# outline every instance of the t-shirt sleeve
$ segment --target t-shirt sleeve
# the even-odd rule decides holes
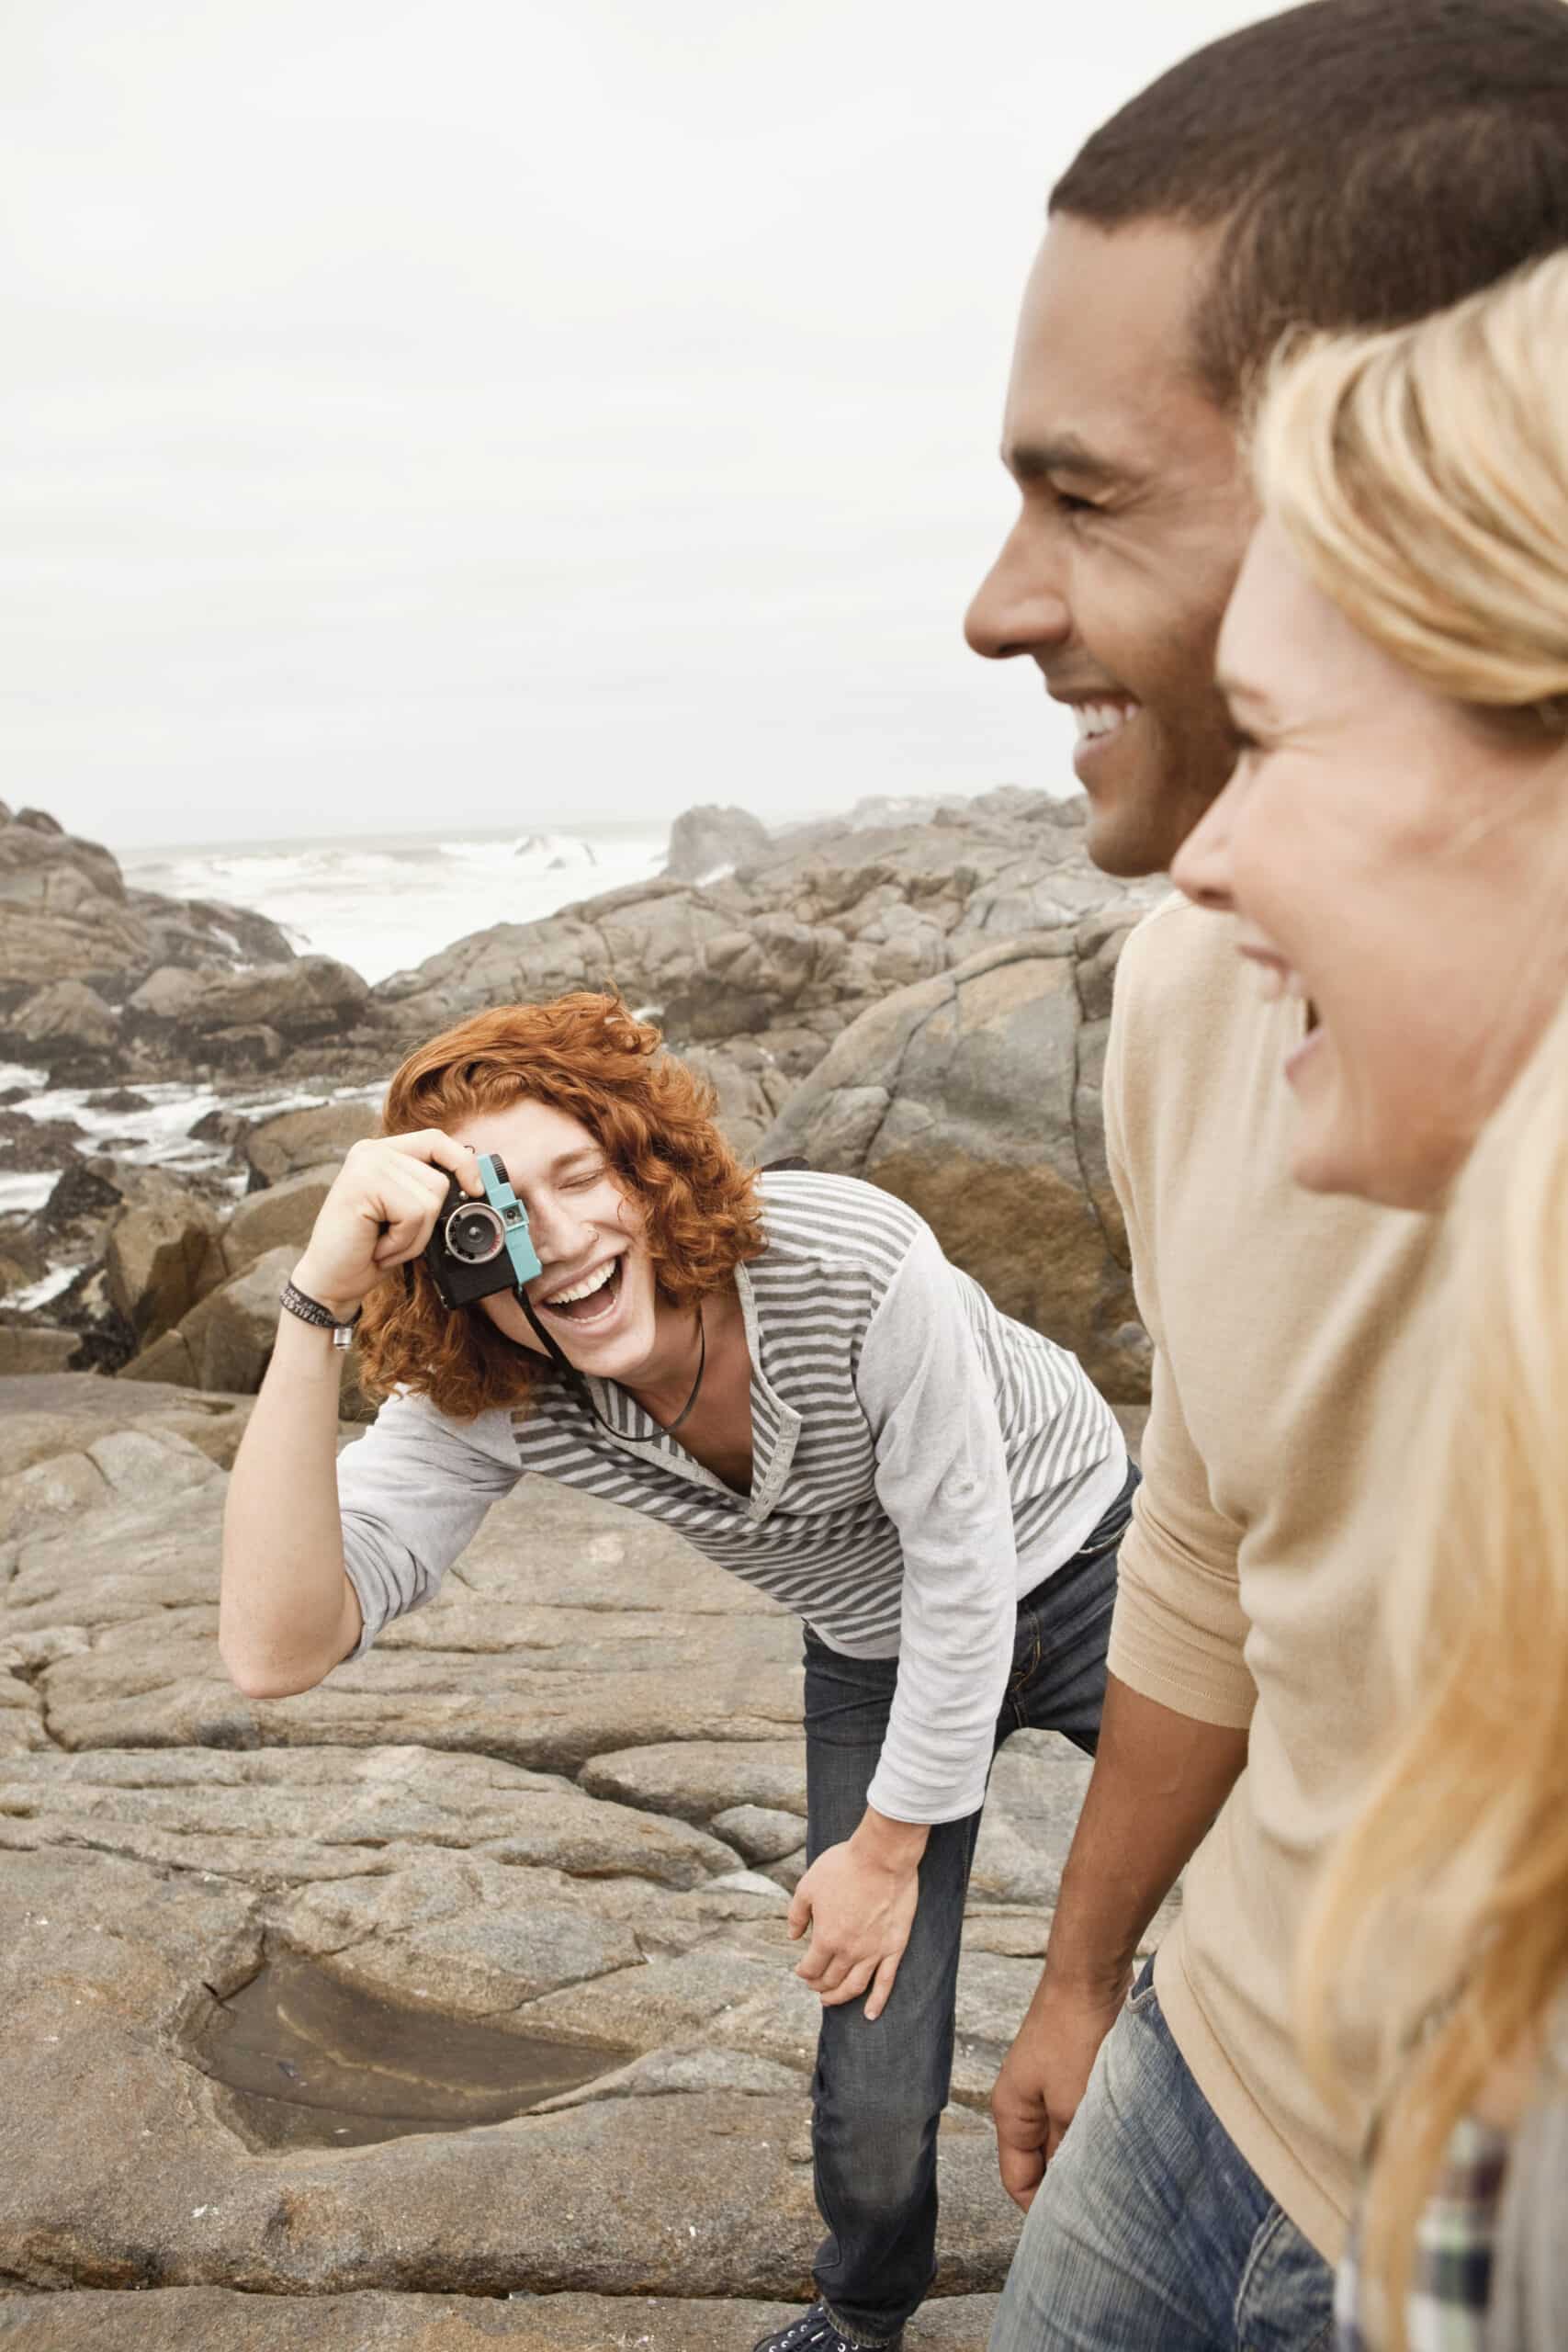
[[[359,1601],[365,1629],[350,1657],[361,1657],[388,1622],[434,1599],[446,1572],[474,1537],[491,1505],[512,1491],[522,1473],[508,1414],[497,1409],[467,1423],[450,1419],[422,1396],[400,1395],[386,1401],[365,1436],[347,1446],[338,1459],[337,1475],[344,1568]]]
[[[928,1825],[967,1816],[981,1804],[1011,1653],[1016,1613],[1016,1552],[1005,1449],[992,1388],[952,1269],[929,1229],[922,1224],[871,1318],[861,1350],[856,1387],[875,1442],[877,1496],[899,1534],[903,1562],[899,1660],[888,1725],[867,1801],[890,1818]]]
[[[1239,1528],[1213,1506],[1204,1463],[1190,1433],[1163,1337],[1154,1252],[1148,1246],[1146,1204],[1156,1171],[1139,1166],[1129,1149],[1123,1107],[1128,1032],[1137,1014],[1119,976],[1102,1094],[1110,1171],[1126,1221],[1137,1304],[1153,1346],[1151,1405],[1141,1450],[1142,1477],[1118,1560],[1118,1589],[1108,1657],[1110,1670],[1138,1693],[1199,1721],[1242,1730],[1249,1725],[1257,1693],[1244,1654],[1248,1626],[1240,1600],[1238,1569]]]

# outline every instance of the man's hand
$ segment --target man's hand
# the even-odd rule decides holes
[[[1002,2182],[1017,2205],[1027,2211],[1082,2097],[1097,2052],[1122,2009],[1140,1939],[1246,1764],[1247,1733],[1180,1714],[1134,1691],[1109,1674],[1095,1765],[1062,1876],[1044,1972],[995,2087],[992,2103]]]
[[[991,2098],[1001,2180],[1012,2200],[1026,2213],[1082,2098],[1099,2047],[1121,2013],[1127,1984],[1114,1994],[1065,1986],[1053,1980],[1047,1971],[999,2073]]]
[[[852,1838],[825,1849],[798,1883],[788,1914],[789,1935],[796,1939],[811,1925],[810,1949],[794,1973],[821,1996],[824,2007],[841,2005],[866,1993],[865,2018],[872,2022],[885,2007],[913,1925],[919,1892],[918,1864],[928,1836],[926,1826],[894,1822],[869,1811]]]

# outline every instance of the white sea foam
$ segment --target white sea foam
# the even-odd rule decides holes
[[[79,1269],[69,1265],[52,1267],[46,1274],[34,1283],[6,1295],[6,1304],[8,1308],[28,1311],[42,1307],[70,1285]]]
[[[175,897],[227,900],[281,923],[295,946],[333,956],[373,982],[415,965],[472,932],[540,919],[576,900],[651,878],[663,869],[665,829],[624,824],[560,831],[519,831],[367,841],[357,837],[135,852],[121,856],[130,883]]]
[[[191,1136],[190,1129],[221,1102],[243,1115],[266,1118],[338,1100],[378,1100],[383,1088],[379,1084],[299,1090],[277,1095],[244,1084],[220,1096],[210,1089],[171,1083],[136,1085],[132,1091],[142,1098],[145,1108],[118,1112],[89,1106],[88,1095],[97,1090],[61,1089],[38,1093],[13,1107],[39,1120],[70,1120],[83,1132],[77,1151],[90,1157],[96,1147],[112,1147],[111,1157],[121,1165],[165,1167],[186,1173],[227,1164],[231,1157],[226,1146]],[[45,1171],[0,1174],[0,1212],[30,1212],[43,1205],[62,1172],[59,1167]],[[232,1188],[243,1191],[247,1177],[243,1170],[231,1175]]]
[[[41,1207],[55,1185],[59,1170],[44,1173],[0,1172],[0,1215],[28,1214]]]

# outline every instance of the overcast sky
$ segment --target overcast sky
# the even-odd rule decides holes
[[[0,487],[0,795],[113,843],[668,815],[697,799],[734,799],[775,820],[880,792],[968,791],[1008,780],[1071,788],[1066,729],[1031,673],[991,671],[962,646],[961,611],[1011,510],[995,450],[1014,312],[1050,182],[1096,120],[1177,55],[1264,9],[1208,0],[795,0],[766,9],[719,0],[8,0],[0,15],[0,208],[7,255]]]

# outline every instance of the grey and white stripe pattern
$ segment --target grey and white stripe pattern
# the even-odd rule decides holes
[[[903,1560],[901,1533],[877,1491],[877,1440],[860,1389],[868,1334],[897,1347],[897,1332],[874,1333],[878,1315],[921,1239],[953,1286],[987,1376],[1006,1458],[1016,1551],[1029,1568],[1026,1591],[1078,1546],[1095,1519],[1084,1520],[1084,1487],[1111,1496],[1121,1479],[1097,1476],[1122,1449],[1115,1419],[1069,1353],[1000,1314],[976,1283],[940,1258],[923,1220],[895,1198],[853,1179],[794,1170],[763,1177],[767,1250],[739,1273],[752,1361],[753,1491],[737,1496],[660,1431],[652,1443],[616,1445],[563,1385],[544,1408],[513,1417],[520,1466],[643,1512],[674,1528],[694,1546],[796,1612],[830,1645],[857,1656],[895,1656],[898,1647]],[[658,1428],[622,1389],[596,1383],[594,1400],[615,1430],[646,1441]]]
[[[978,1806],[1010,1656],[1017,1600],[1077,1552],[1122,1489],[1127,1463],[1119,1426],[1068,1352],[998,1313],[976,1284],[948,1262],[924,1221],[897,1200],[848,1177],[783,1171],[763,1179],[765,1250],[736,1273],[752,1367],[753,1484],[745,1496],[731,1490],[612,1384],[593,1384],[602,1428],[571,1382],[544,1375],[525,1409],[455,1423],[418,1396],[395,1396],[337,1465],[345,1566],[361,1602],[364,1649],[391,1617],[429,1601],[494,1502],[530,1471],[657,1520],[804,1619],[829,1645],[859,1657],[898,1657],[898,1688],[871,1802],[900,1819],[956,1818]]]

